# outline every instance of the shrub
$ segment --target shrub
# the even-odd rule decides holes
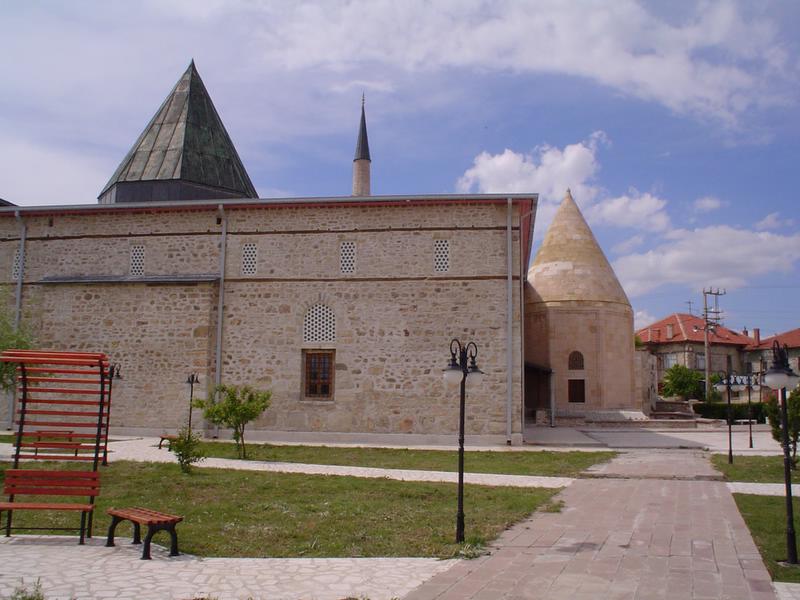
[[[233,429],[233,437],[235,441],[239,458],[246,459],[244,432],[246,424],[260,416],[269,406],[272,392],[255,390],[248,386],[220,385],[215,388],[207,400],[197,399],[194,405],[204,410],[204,418],[213,423]]]
[[[727,420],[727,403],[711,402],[697,403],[692,405],[694,412],[702,418]],[[759,423],[766,423],[766,403],[751,402],[752,418]],[[748,409],[747,404],[736,403],[731,405],[731,415],[733,421],[740,420],[748,419]]]
[[[31,590],[26,587],[23,579],[18,587],[15,588],[9,600],[45,600],[45,596],[42,590],[41,581],[38,579]]]
[[[685,400],[692,398],[697,398],[701,397],[703,392],[702,377],[700,373],[681,365],[674,365],[666,371],[664,378],[663,392],[665,396],[678,396]]]
[[[797,451],[798,439],[800,439],[800,389],[795,389],[788,395],[787,402],[787,411],[789,442],[791,452],[792,468],[796,468],[797,462]],[[781,423],[781,417],[777,399],[777,395],[772,395],[766,404],[769,421],[773,438],[780,443],[782,443]]]
[[[190,473],[192,464],[205,460],[205,455],[199,448],[201,439],[186,427],[184,427],[179,432],[176,439],[171,441],[169,448],[176,456],[183,473]]]

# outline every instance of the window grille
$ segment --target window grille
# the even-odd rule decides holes
[[[241,269],[243,275],[256,275],[257,271],[257,245],[254,243],[244,243],[242,251],[242,265]]]
[[[12,280],[16,281],[19,279],[22,268],[19,249],[15,250],[14,258],[12,266]]]
[[[143,245],[133,245],[130,250],[130,274],[133,276],[144,276],[144,267],[145,249]]]
[[[306,398],[323,399],[327,399],[332,398],[333,394],[334,360],[334,351],[304,351],[304,394]]]
[[[335,316],[332,310],[327,306],[323,304],[315,304],[307,312],[304,320],[303,337],[305,342],[335,342]]]
[[[434,240],[434,272],[445,272],[449,271],[449,240],[440,239],[438,240]]]
[[[356,244],[352,241],[343,241],[340,246],[340,269],[342,273],[351,273],[355,272],[356,262]]]
[[[568,360],[568,370],[584,370],[584,359],[582,353],[578,351],[574,351],[570,353]]]

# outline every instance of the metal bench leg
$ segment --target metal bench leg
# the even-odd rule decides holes
[[[178,540],[175,525],[167,529],[171,537],[171,541],[170,556],[177,556],[180,554],[178,548]]]
[[[111,547],[115,546],[114,539],[116,526],[123,520],[116,516],[112,516],[112,520],[108,531],[107,538],[106,547]]]
[[[89,513],[88,518],[88,527],[87,536],[90,540],[92,538],[93,526],[93,511]]]
[[[141,544],[141,531],[140,524],[132,521],[133,529],[134,529],[133,534],[133,544]]]
[[[151,560],[151,555],[150,550],[151,540],[154,534],[157,530],[152,526],[148,526],[148,531],[144,541],[143,551],[141,559],[144,560]]]
[[[84,545],[85,540],[86,524],[86,512],[81,512],[80,535],[79,541],[79,545]]]
[[[8,509],[7,514],[5,533],[6,537],[10,537],[12,514],[13,511],[9,510]]]

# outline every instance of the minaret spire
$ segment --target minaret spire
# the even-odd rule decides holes
[[[362,91],[361,118],[353,165],[353,173],[352,196],[370,196],[370,171],[371,161],[369,149],[367,130],[365,112],[365,96]]]

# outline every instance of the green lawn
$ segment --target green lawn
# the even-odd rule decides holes
[[[727,461],[727,455],[719,454],[713,454],[712,459],[713,466],[721,471],[728,481],[736,481],[762,483],[784,483],[783,456],[734,456],[734,465],[729,465]],[[800,471],[792,470],[792,481],[800,481]]]
[[[247,445],[248,460],[355,466],[401,469],[457,471],[458,459],[457,451],[392,449],[384,448],[356,448],[313,446],[280,446],[254,443]],[[502,451],[467,451],[465,455],[465,468],[466,472],[574,477],[593,464],[607,461],[616,456],[616,452],[594,452]],[[235,444],[228,442],[203,442],[200,447],[208,457],[236,458]]]
[[[759,549],[773,580],[800,583],[800,567],[784,567],[776,563],[786,559],[786,539],[785,528],[786,524],[785,501],[783,497],[776,497],[738,494],[734,494],[735,501]],[[800,533],[800,500],[794,499],[795,530]]]
[[[15,434],[0,434],[0,443],[14,443],[15,439]]]
[[[95,514],[95,536],[104,536],[109,522],[104,510],[112,506],[142,506],[186,516],[178,528],[181,550],[203,556],[256,557],[350,557],[401,556],[452,557],[462,548],[455,543],[456,484],[398,482],[393,480],[203,469],[195,469],[191,475],[182,474],[177,465],[119,461],[101,470],[103,487]],[[504,529],[541,507],[546,508],[554,490],[492,487],[468,485],[464,488],[467,542],[478,547],[497,537]],[[42,526],[79,523],[79,516],[60,513],[21,511],[14,514],[15,525],[34,524]],[[127,522],[118,528],[118,535],[131,535]],[[155,540],[166,545],[169,536],[162,533]]]

